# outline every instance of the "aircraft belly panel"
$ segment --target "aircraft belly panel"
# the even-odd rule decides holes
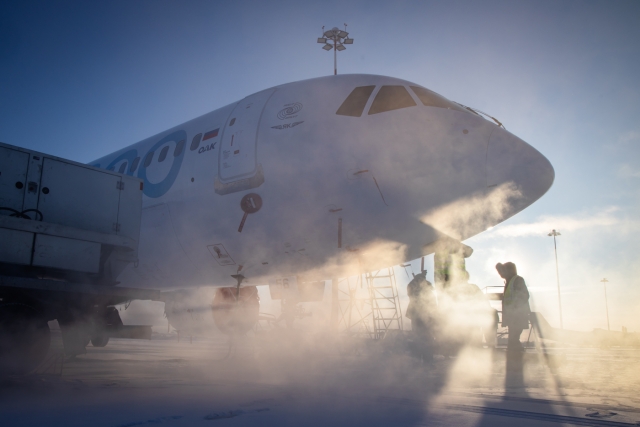
[[[174,287],[180,287],[193,281],[193,267],[183,250],[178,240],[172,224],[171,216],[168,205],[164,203],[145,208],[142,212],[142,222],[143,226],[141,230],[139,252],[139,262],[137,266],[129,267],[123,273],[121,279],[123,283],[128,284],[129,279],[133,281],[142,279],[147,286],[159,288]]]

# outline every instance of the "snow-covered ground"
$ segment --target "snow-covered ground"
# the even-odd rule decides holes
[[[507,371],[505,352],[466,348],[450,359],[438,358],[431,364],[420,364],[397,344],[340,342],[329,337],[279,334],[242,340],[231,349],[223,338],[190,338],[155,335],[152,341],[112,340],[106,348],[88,347],[88,353],[64,364],[61,376],[52,375],[60,366],[51,366],[46,373],[3,380],[0,386],[0,424],[4,426],[68,426],[123,427],[165,425],[169,427],[210,425],[311,426],[413,426],[421,425],[472,426],[595,425],[604,426],[637,425],[640,421],[640,351],[619,349],[556,349],[549,361],[531,349],[522,356],[522,365],[511,361]],[[54,342],[51,363],[59,347],[59,342]]]

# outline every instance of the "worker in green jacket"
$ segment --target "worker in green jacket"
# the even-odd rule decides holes
[[[433,286],[426,278],[426,269],[420,273],[414,276],[413,280],[407,285],[407,293],[409,297],[409,304],[407,308],[406,317],[411,320],[411,327],[413,334],[413,345],[415,354],[418,358],[426,363],[432,361],[435,348],[435,331],[436,327],[435,323],[436,313],[438,308]]]
[[[502,327],[508,327],[508,350],[522,350],[523,348],[520,342],[520,336],[523,330],[529,328],[529,316],[530,312],[529,299],[529,293],[527,287],[523,278],[517,274],[517,269],[514,263],[508,262],[503,264],[499,263],[496,265],[496,269],[501,277],[505,280],[505,285],[502,304]]]

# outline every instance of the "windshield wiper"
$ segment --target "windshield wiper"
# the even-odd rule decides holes
[[[480,110],[466,106],[457,102],[455,103],[466,109],[478,115],[482,115],[487,117],[491,119],[500,127],[501,127],[506,130],[504,126],[499,120],[492,116]]]

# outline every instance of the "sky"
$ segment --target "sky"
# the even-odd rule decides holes
[[[557,244],[564,327],[578,329],[607,328],[602,277],[609,280],[607,291],[611,329],[640,330],[640,137],[640,3],[636,1],[432,1],[268,1],[132,1],[128,2],[28,1],[1,2],[0,11],[0,141],[87,163],[104,155],[271,86],[332,74],[334,56],[315,43],[323,27],[347,25],[355,44],[338,54],[338,72],[387,75],[418,83],[460,103],[485,111],[498,118],[507,129],[543,153],[555,168],[556,180],[549,192],[529,208],[496,227],[464,242],[476,250],[466,263],[473,282],[481,287],[501,285],[493,267],[497,262],[514,261],[532,292],[532,308],[541,311],[553,325],[559,326],[557,283],[553,241],[547,234],[553,227],[561,232]]]

